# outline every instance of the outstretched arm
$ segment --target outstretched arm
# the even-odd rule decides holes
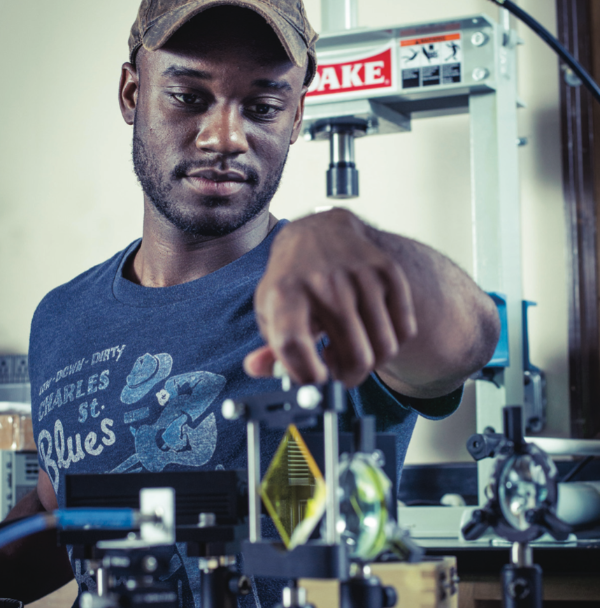
[[[499,335],[499,321],[494,303],[462,270],[440,253],[411,239],[374,229],[345,209],[335,209],[292,222],[281,230],[273,244],[267,269],[255,295],[255,308],[260,329],[267,345],[247,356],[244,367],[252,375],[270,375],[274,359],[280,359],[296,381],[306,383],[326,381],[328,367],[333,377],[352,387],[363,381],[374,370],[389,387],[405,395],[421,398],[441,396],[454,390],[491,358]],[[314,342],[324,333],[330,341],[324,352],[327,368],[318,356]]]

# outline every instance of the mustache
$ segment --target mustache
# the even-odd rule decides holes
[[[257,185],[259,182],[259,176],[256,170],[249,166],[237,161],[231,161],[226,164],[208,160],[202,161],[182,161],[176,165],[171,174],[174,179],[183,179],[191,170],[204,168],[222,171],[234,170],[244,175],[245,180],[252,185]]]

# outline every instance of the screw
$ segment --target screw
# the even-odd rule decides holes
[[[481,81],[485,79],[489,76],[489,72],[486,68],[478,67],[473,70],[472,75],[473,80],[477,81]]]
[[[471,42],[474,46],[479,47],[483,46],[484,45],[488,42],[489,38],[486,34],[480,31],[478,31],[473,34],[471,38]]]
[[[291,379],[287,370],[281,361],[275,361],[273,368],[273,377],[281,379],[282,391],[289,391],[291,388]]]
[[[246,576],[242,576],[238,579],[237,586],[237,593],[240,595],[248,595],[252,591],[251,580]]]
[[[216,525],[216,516],[214,513],[210,513],[200,513],[199,516],[198,527],[202,528],[211,527]]]
[[[83,608],[93,608],[94,604],[94,600],[92,594],[89,592],[85,592],[81,594],[80,601],[80,607]]]
[[[211,572],[215,570],[219,567],[219,559],[216,557],[208,557],[206,558],[199,558],[199,569],[206,573]]]
[[[578,87],[582,85],[581,79],[574,73],[572,69],[565,65],[561,65],[564,72],[564,79],[567,85],[571,87]]]
[[[223,402],[221,410],[223,417],[228,420],[235,420],[240,418],[243,414],[245,410],[244,404],[235,401],[231,399],[227,399]]]
[[[510,597],[518,600],[522,600],[529,596],[530,590],[529,584],[526,579],[521,578],[517,578],[508,585],[508,590]]]
[[[148,555],[143,558],[142,563],[142,567],[145,572],[152,573],[156,571],[158,567],[158,562],[156,558],[152,555]]]
[[[298,405],[304,409],[308,409],[311,410],[317,407],[317,405],[321,402],[322,398],[321,393],[317,387],[311,385],[307,385],[300,388],[297,393],[297,399]]]

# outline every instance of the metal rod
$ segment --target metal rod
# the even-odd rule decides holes
[[[259,492],[260,480],[260,430],[259,421],[250,420],[247,424],[248,464],[249,510],[249,540],[254,543],[261,541],[261,505]]]
[[[501,18],[500,20],[502,25],[503,30],[507,33],[511,30],[510,23],[510,13],[507,9],[499,8],[499,10]]]
[[[336,165],[341,162],[346,164],[350,163],[354,163],[354,133],[347,131],[334,131],[330,137],[330,166]]]
[[[571,439],[536,437],[532,437],[526,436],[525,440],[536,445],[545,452],[550,455],[559,456],[567,455],[590,456],[600,456],[600,440]]]
[[[339,534],[337,528],[337,523],[339,519],[338,472],[338,414],[334,411],[326,411],[324,414],[324,441],[325,463],[326,499],[326,543],[331,545],[339,543]]]
[[[107,571],[103,567],[99,567],[96,572],[97,594],[100,598],[106,596],[108,590],[107,587],[108,580]]]
[[[526,543],[514,542],[511,548],[511,563],[515,566],[521,568],[526,567],[530,567],[533,563],[532,554],[532,550],[531,546]]]

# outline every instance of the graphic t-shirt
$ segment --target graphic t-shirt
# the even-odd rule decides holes
[[[261,244],[232,263],[200,279],[172,287],[146,288],[122,278],[123,263],[139,248],[139,240],[108,260],[49,293],[38,306],[32,323],[29,360],[32,391],[32,414],[40,465],[47,473],[57,495],[59,508],[65,505],[65,473],[123,473],[246,468],[246,441],[244,421],[226,421],[220,413],[223,399],[280,389],[277,379],[250,379],[242,369],[243,357],[263,344],[253,314],[253,293],[266,267],[271,243],[285,222],[281,220]],[[377,430],[396,433],[398,464],[401,468],[418,411],[432,418],[445,417],[458,407],[461,391],[432,401],[409,400],[393,394],[374,374],[360,387],[350,391],[350,404],[357,415],[377,415]],[[181,607],[200,607],[198,560],[186,557],[185,545],[179,543],[170,556],[170,575],[178,587]],[[267,467],[283,433],[265,430],[261,435],[262,465]],[[95,582],[78,560],[71,560],[81,590],[95,590]],[[243,603],[247,605],[261,604],[255,588]],[[267,597],[261,605],[269,606]]]

